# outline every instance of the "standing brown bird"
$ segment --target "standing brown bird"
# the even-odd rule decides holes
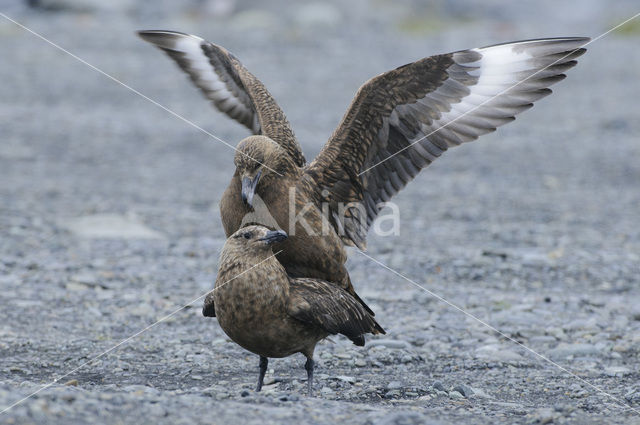
[[[515,119],[515,115],[532,107],[533,102],[551,93],[549,86],[565,78],[564,72],[574,66],[589,39],[572,37],[521,41],[427,57],[372,78],[360,88],[338,127],[315,160],[307,165],[298,143],[284,114],[264,86],[227,50],[193,35],[164,31],[143,31],[138,34],[169,54],[219,110],[248,127],[255,135],[240,141],[235,157],[235,173],[220,202],[221,216],[227,237],[249,221],[284,229],[291,237],[277,246],[278,258],[291,276],[314,277],[337,283],[358,299],[345,268],[346,254],[343,245],[352,245],[364,249],[368,229],[386,202],[427,166],[449,148],[473,140]]]
[[[305,365],[308,377],[308,394],[312,395],[312,386],[314,362],[313,355],[316,343],[331,334],[343,334],[359,346],[364,346],[364,333],[381,334],[386,333],[363,306],[346,291],[332,283],[316,279],[290,277],[272,252],[272,244],[287,240],[287,234],[279,230],[270,230],[264,226],[250,225],[237,231],[226,241],[221,256],[215,289],[206,296],[203,312],[205,316],[216,317],[225,333],[234,341],[244,348],[260,356],[260,370],[257,391],[261,389],[269,358],[281,358],[300,352],[308,358]]]

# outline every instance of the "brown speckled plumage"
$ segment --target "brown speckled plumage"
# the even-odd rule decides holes
[[[249,127],[255,135],[241,142],[235,155],[236,171],[220,202],[222,221],[228,236],[247,223],[247,216],[260,208],[247,199],[255,194],[273,221],[254,219],[257,223],[284,229],[291,237],[277,247],[278,258],[289,274],[298,277],[311,277],[336,282],[357,298],[345,266],[344,244],[365,248],[368,229],[384,205],[424,168],[450,148],[472,140],[514,120],[516,115],[533,106],[533,102],[551,93],[549,86],[565,78],[564,72],[576,64],[576,58],[583,54],[587,38],[564,38],[529,40],[467,50],[427,57],[372,78],[360,88],[338,127],[315,160],[308,166],[284,115],[264,86],[225,49],[194,36],[170,32],[141,32],[142,37],[166,51],[220,110]],[[290,219],[308,207],[305,217],[311,232],[299,225],[290,229]],[[294,191],[295,212],[290,211],[289,200],[290,189]]]
[[[244,348],[264,358],[279,358],[298,353],[304,354],[308,360],[307,366],[312,368],[314,350],[317,342],[330,334],[344,334],[357,345],[364,345],[364,333],[376,334],[385,332],[357,300],[344,290],[334,284],[317,279],[299,279],[288,276],[284,268],[274,255],[270,245],[286,237],[283,232],[270,231],[266,227],[251,225],[238,230],[226,242],[221,255],[218,274],[214,289],[206,298],[203,313],[207,316],[216,316],[221,327],[230,338]]]

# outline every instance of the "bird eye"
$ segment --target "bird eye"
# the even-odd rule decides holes
[[[250,239],[252,235],[250,232],[247,232],[243,234],[243,237],[246,239]]]

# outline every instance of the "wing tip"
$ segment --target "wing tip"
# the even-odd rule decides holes
[[[365,344],[365,339],[364,335],[361,334],[356,336],[350,337],[351,341],[357,346],[364,346]]]
[[[572,59],[578,58],[579,57],[586,53],[587,49],[585,47],[582,47],[575,49],[570,52],[571,58]]]
[[[162,48],[168,49],[172,48],[179,39],[192,39],[195,41],[203,42],[202,38],[189,34],[177,31],[163,30],[139,30],[134,32],[143,40]]]
[[[551,44],[568,43],[566,42],[579,44],[576,48],[582,48],[591,42],[591,37],[578,36],[576,37],[550,37],[546,38],[526,39],[506,42],[488,45],[478,48],[479,50],[489,48],[500,46],[511,45],[526,44],[549,43]]]

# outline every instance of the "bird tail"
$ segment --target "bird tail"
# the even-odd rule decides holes
[[[350,279],[348,272],[344,276],[344,286],[347,290],[347,292],[355,298],[365,309],[371,316],[375,316],[375,314],[371,308],[364,302],[356,292]],[[381,332],[384,333],[384,331]]]

